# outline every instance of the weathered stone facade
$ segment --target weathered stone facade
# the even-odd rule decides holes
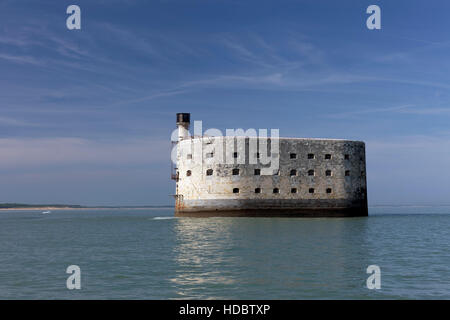
[[[267,153],[271,156],[271,160],[279,159],[279,172],[275,169],[269,174],[261,174],[261,169],[269,167],[261,164],[259,148],[256,155],[249,146],[258,144],[258,138],[241,137],[187,137],[179,141],[177,155],[176,215],[183,216],[367,216],[367,199],[365,153],[365,143],[358,141],[323,139],[283,138],[271,139]],[[271,153],[271,145],[276,142],[279,146],[278,153]]]

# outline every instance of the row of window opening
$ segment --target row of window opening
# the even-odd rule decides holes
[[[311,153],[310,152],[307,156],[308,159],[314,159],[316,158],[315,154]],[[332,155],[330,154],[325,154],[324,157],[325,160],[330,160],[332,159]],[[297,154],[295,153],[290,153],[290,159],[297,159]],[[214,157],[214,153],[212,152],[206,154],[206,158],[210,158]],[[344,157],[345,160],[349,160],[350,159],[350,155],[349,154],[345,154]],[[238,158],[238,153],[236,152],[233,153],[233,158]],[[192,154],[187,154],[187,159],[192,159]],[[256,153],[256,158],[260,159],[260,153]]]
[[[273,188],[272,193],[277,194],[281,193],[280,192],[280,189],[278,188]],[[290,193],[294,194],[298,193],[298,189],[296,188],[291,188],[290,191]],[[257,194],[260,194],[262,190],[260,189],[262,188],[255,188],[254,192]],[[315,192],[315,188],[309,188],[308,191],[310,194],[314,194]],[[330,188],[326,188],[326,190],[325,190],[327,194],[331,194],[332,193],[332,189]],[[233,188],[233,193],[240,193],[240,192],[239,188]]]
[[[292,169],[291,171],[290,169],[290,176],[297,176],[298,173],[296,169]],[[232,169],[232,175],[239,175],[240,173],[240,169]],[[205,172],[207,176],[212,176],[213,174],[213,169],[209,169]],[[312,170],[308,170],[308,176],[315,176],[315,170],[310,169]],[[261,175],[261,169],[254,169],[254,175]],[[332,176],[333,174],[331,170],[326,170],[325,172],[325,176]],[[191,170],[187,170],[186,174],[187,176],[191,176],[192,174]],[[345,176],[350,176],[350,170],[346,170],[345,172]],[[275,175],[279,175],[279,171],[278,170],[275,174]],[[362,171],[362,175],[364,174]]]

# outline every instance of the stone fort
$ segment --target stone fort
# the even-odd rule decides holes
[[[360,141],[333,139],[291,138],[264,138],[267,148],[262,148],[261,137],[209,136],[193,136],[189,135],[190,113],[177,113],[178,137],[176,159],[176,167],[172,178],[176,181],[175,206],[175,215],[196,217],[209,216],[251,216],[292,217],[296,216],[321,217],[368,216],[367,199],[365,143]],[[233,159],[228,162],[223,159]],[[269,167],[268,158],[271,162]]]

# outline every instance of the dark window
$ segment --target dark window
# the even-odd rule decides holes
[[[191,170],[187,170],[186,175],[187,176],[191,176]]]
[[[212,158],[214,154],[213,153],[212,151],[211,153],[207,153],[206,156],[208,158]]]
[[[213,175],[213,170],[212,169],[208,169],[206,172],[206,175],[209,176]]]
[[[255,193],[257,193],[257,194],[261,193],[261,188],[255,188]]]
[[[350,176],[350,171],[348,170],[345,171],[345,176]]]
[[[297,158],[297,154],[295,153],[290,153],[290,159],[296,159]]]
[[[232,175],[239,175],[239,169],[233,169],[232,171]]]
[[[332,189],[331,188],[327,188],[326,191],[327,194],[331,194],[332,193]]]
[[[309,188],[309,193],[313,194],[315,192],[314,188]]]
[[[192,159],[192,154],[187,154],[187,159]]]
[[[314,176],[315,174],[314,170],[309,170],[308,172],[308,176]]]
[[[345,160],[349,160],[350,158],[349,154],[345,154],[344,156]]]
[[[256,158],[259,159],[260,157],[260,153],[256,153]]]
[[[315,155],[311,153],[309,154],[308,155],[308,159],[314,159],[315,157]]]
[[[239,188],[233,188],[233,193],[239,193]]]
[[[297,193],[297,188],[291,188],[291,193]]]
[[[233,155],[234,158],[238,158],[238,153],[236,152],[234,152]]]
[[[364,177],[365,176],[365,172],[363,171],[361,171],[361,176]]]
[[[278,194],[279,193],[279,189],[278,188],[274,188],[273,191],[274,194]]]
[[[297,174],[297,170],[293,169],[290,171],[290,176],[296,176]]]
[[[332,176],[332,171],[330,170],[326,170],[325,172],[326,176]]]
[[[260,169],[255,169],[254,171],[254,175],[260,175]]]
[[[325,157],[326,160],[330,160],[332,158],[331,154],[326,154]]]

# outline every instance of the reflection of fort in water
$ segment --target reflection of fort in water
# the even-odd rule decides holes
[[[170,280],[179,297],[224,299],[233,298],[244,299],[252,296],[236,296],[236,292],[242,287],[255,287],[255,296],[261,297],[261,290],[274,290],[266,293],[268,298],[272,294],[282,299],[283,295],[292,300],[292,291],[298,292],[299,298],[308,297],[308,288],[314,288],[318,290],[352,289],[359,285],[364,285],[366,277],[365,269],[370,263],[370,246],[367,242],[367,219],[300,219],[272,218],[268,219],[240,218],[214,218],[202,219],[180,218],[174,220],[174,229],[176,240],[173,254],[175,261],[175,276]],[[343,281],[348,278],[348,274],[354,274],[355,281],[350,283]],[[208,288],[209,296],[203,296],[204,288]]]

